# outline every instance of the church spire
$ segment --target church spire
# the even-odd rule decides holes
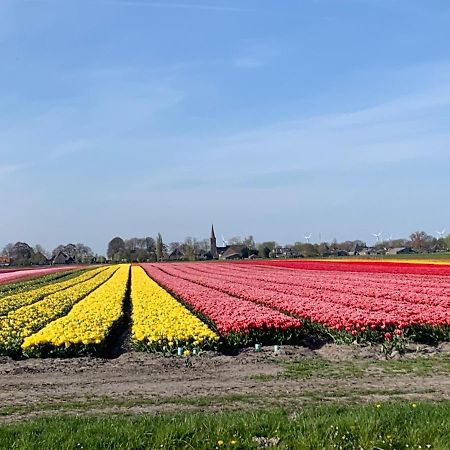
[[[216,242],[216,239],[213,225],[212,224],[211,231],[210,242],[210,246],[211,254],[214,259],[216,259],[218,258],[218,254]]]

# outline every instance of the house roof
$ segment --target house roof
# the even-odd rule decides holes
[[[228,258],[232,256],[234,256],[238,254],[240,257],[242,249],[246,247],[243,245],[231,245],[226,249],[224,253],[221,254],[222,258]]]

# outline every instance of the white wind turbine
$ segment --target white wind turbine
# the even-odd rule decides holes
[[[312,236],[311,232],[309,235],[303,237],[306,239],[307,243],[310,243],[310,240]]]
[[[222,243],[225,248],[228,244],[228,241],[226,240],[225,239],[222,233]]]
[[[445,227],[442,231],[436,231],[436,235],[437,234],[439,239],[442,239],[444,236],[446,231]]]
[[[372,234],[376,239],[377,243],[381,242],[381,237],[383,233],[384,232],[379,232],[378,234],[374,233]]]

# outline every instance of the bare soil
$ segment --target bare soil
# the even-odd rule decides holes
[[[104,359],[87,357],[67,359],[31,359],[18,361],[8,358],[0,358],[0,422],[7,422],[60,413],[75,414],[96,414],[117,413],[124,414],[157,413],[168,411],[220,411],[226,409],[253,409],[275,406],[296,409],[309,402],[379,402],[399,398],[413,401],[450,399],[450,374],[438,370],[421,377],[411,372],[393,373],[383,369],[383,356],[378,347],[363,347],[328,344],[316,349],[297,346],[284,346],[277,355],[272,348],[265,348],[259,353],[246,349],[234,355],[206,352],[191,358],[127,352],[114,359]],[[439,347],[411,347],[405,356],[393,355],[400,360],[432,358],[436,355],[450,359],[450,344],[443,344]],[[300,376],[289,375],[287,368],[297,361],[308,363],[319,360],[328,366]]]

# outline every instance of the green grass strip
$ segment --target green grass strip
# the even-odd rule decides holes
[[[318,449],[366,450],[381,449],[421,449],[448,450],[450,431],[450,402],[437,403],[393,403],[346,407],[333,405],[309,407],[289,412],[275,409],[251,412],[231,412],[215,414],[195,414],[191,413],[157,415],[88,417],[58,416],[0,426],[0,448],[29,449],[174,449],[241,449],[264,448],[313,450]]]

